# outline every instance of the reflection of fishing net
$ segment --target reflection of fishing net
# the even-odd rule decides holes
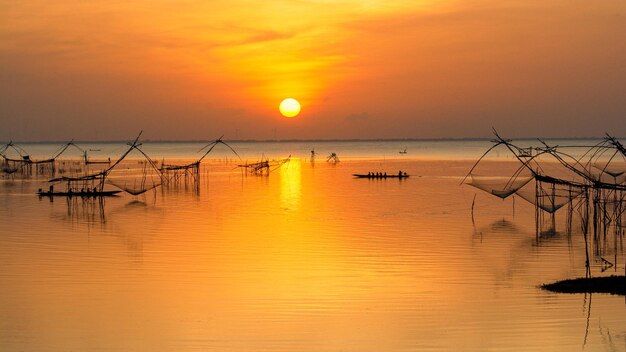
[[[488,227],[481,229],[481,233],[482,232],[489,234],[517,234],[521,232],[519,228],[512,222],[505,219],[501,219],[494,222]]]
[[[106,183],[113,185],[122,190],[132,195],[139,195],[155,188],[161,185],[162,179],[160,173],[156,170],[147,162],[143,160],[138,161],[125,161],[111,170],[106,179]]]
[[[538,182],[537,187],[533,187],[536,185],[531,184],[516,191],[516,194],[528,202],[537,206],[548,213],[553,213],[582,194],[584,190],[583,188],[571,185],[566,185]]]
[[[510,177],[494,176],[481,176],[470,174],[471,180],[468,184],[503,199],[514,193],[528,183],[533,178],[529,176]]]
[[[617,219],[621,217],[626,211],[626,191],[616,190],[608,190],[600,190],[596,195],[595,203],[603,217],[610,219]]]
[[[610,219],[616,219],[622,216],[626,212],[626,208],[624,204],[625,199],[622,197],[619,199],[614,200],[612,199],[603,201],[597,203],[600,210],[602,214],[606,217]]]

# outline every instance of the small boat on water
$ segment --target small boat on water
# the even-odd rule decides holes
[[[403,179],[411,176],[407,174],[401,174],[403,175],[397,174],[389,174],[385,175],[385,174],[381,175],[371,174],[353,174],[354,177],[357,178],[380,179],[393,178]]]
[[[57,192],[43,191],[41,190],[37,192],[37,196],[46,196],[51,197],[55,196],[74,197],[97,197],[114,196],[123,191],[119,190],[105,191],[87,192],[85,191],[79,192],[69,192],[65,191]]]

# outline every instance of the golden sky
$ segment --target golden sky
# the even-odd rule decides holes
[[[492,125],[507,136],[599,136],[605,132],[626,136],[626,4],[623,0],[583,1],[491,1],[298,0],[284,1],[217,0],[207,1],[18,1],[0,0],[0,140],[129,139],[142,129],[147,139],[210,139],[224,134],[227,139],[403,138],[489,137]],[[290,96],[301,101],[302,113],[293,119],[282,118],[277,109],[281,100]]]

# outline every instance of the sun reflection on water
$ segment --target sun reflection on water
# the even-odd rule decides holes
[[[299,210],[301,198],[301,159],[292,159],[291,161],[280,168],[280,204],[281,208],[291,210]]]

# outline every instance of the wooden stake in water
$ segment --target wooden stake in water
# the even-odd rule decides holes
[[[475,194],[473,198],[471,209],[471,215],[473,225],[475,223],[474,218],[474,209],[476,194]]]

